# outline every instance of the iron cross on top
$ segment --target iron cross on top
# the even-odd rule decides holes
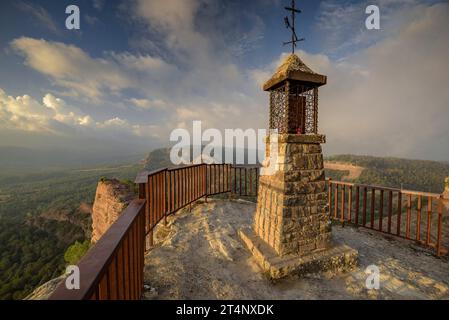
[[[292,45],[292,52],[294,55],[295,51],[296,43],[305,40],[304,38],[298,39],[295,29],[295,14],[297,13],[301,13],[301,10],[295,8],[295,0],[291,0],[291,7],[285,7],[285,11],[286,10],[291,12],[291,17],[292,23],[290,23],[289,17],[285,16],[284,20],[286,27],[292,31],[292,36],[291,41],[285,42],[283,44],[284,46],[290,44]]]

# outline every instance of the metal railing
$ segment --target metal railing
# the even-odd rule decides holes
[[[153,230],[162,221],[167,224],[167,217],[203,198],[228,193],[240,196],[257,197],[259,174],[259,167],[235,166],[226,164],[196,165],[140,173],[135,181],[139,189],[139,199],[134,200],[82,259],[78,265],[80,274],[80,290],[70,290],[66,288],[65,281],[61,282],[49,299],[54,300],[87,300],[140,299],[143,291],[144,277],[144,256],[146,248],[153,245]],[[349,223],[413,241],[435,249],[438,256],[448,253],[449,245],[443,236],[443,197],[438,194],[420,192],[328,180],[329,217],[344,224]]]
[[[438,194],[375,186],[328,180],[328,189],[329,211],[331,219],[339,221],[343,225],[347,223],[363,227],[405,239],[415,241],[420,244],[435,249],[437,257],[448,253],[449,245],[448,240],[443,237],[443,222],[444,202],[449,201]]]
[[[78,264],[80,288],[71,290],[66,287],[65,281],[61,282],[48,300],[139,300],[143,291],[145,240],[145,200],[134,200],[93,247],[87,253]]]
[[[146,199],[145,228],[149,247],[153,246],[153,232],[155,227],[163,220],[165,225],[169,216],[203,198],[207,201],[207,197],[227,193],[231,193],[241,196],[256,197],[258,184],[259,172],[259,167],[243,166],[235,166],[228,164],[200,164],[174,168],[165,168],[150,172],[143,172],[138,175],[135,182],[139,187],[139,198]]]

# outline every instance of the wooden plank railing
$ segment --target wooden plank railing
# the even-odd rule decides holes
[[[330,217],[343,225],[347,223],[363,227],[416,242],[425,246],[434,248],[437,256],[447,254],[449,249],[448,239],[443,237],[448,235],[443,234],[443,216],[446,212],[444,208],[444,203],[449,200],[445,199],[439,194],[360,184],[328,180],[328,196]]]
[[[80,289],[69,290],[63,280],[48,299],[53,300],[135,300],[140,299],[143,291],[145,239],[145,200],[134,200],[99,240],[87,253],[78,264],[80,285]]]

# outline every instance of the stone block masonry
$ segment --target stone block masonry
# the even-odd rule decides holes
[[[239,231],[239,236],[263,270],[269,274],[271,278],[280,278],[294,273],[301,274],[323,271],[346,271],[357,264],[358,252],[344,245],[332,244],[328,200],[321,143],[325,143],[325,136],[318,133],[318,88],[327,83],[327,77],[316,73],[306,66],[298,56],[291,54],[283,63],[276,72],[264,85],[264,90],[270,92],[270,128],[279,133],[277,141],[277,150],[270,150],[270,136],[266,141],[266,158],[277,163],[265,163],[266,168],[274,168],[276,172],[272,175],[261,176],[259,180],[258,201],[252,229],[243,229]],[[270,159],[270,154],[276,155],[276,159]]]
[[[254,221],[254,231],[260,238],[268,244],[281,256],[291,254],[304,255],[312,252],[324,250],[329,247],[331,235],[330,222],[327,215],[328,211],[328,204],[322,152],[322,148],[318,141],[324,140],[321,136],[317,136],[315,140],[310,136],[286,135],[280,135],[278,146],[279,148],[276,175],[260,177],[258,203]]]
[[[326,250],[310,253],[306,255],[300,256],[293,254],[285,255],[281,257],[267,244],[256,235],[250,228],[239,230],[239,235],[247,249],[252,253],[253,257],[261,268],[270,279],[278,279],[293,275],[298,277],[313,273],[325,272],[332,275],[353,270],[358,265],[358,251],[351,248],[346,245],[334,245]]]
[[[299,275],[316,272],[325,271],[334,273],[348,271],[357,265],[358,252],[346,246],[332,242],[331,229],[331,222],[329,218],[328,195],[326,185],[321,143],[325,141],[325,137],[321,135],[303,135],[281,134],[278,140],[278,156],[275,174],[270,176],[261,176],[259,182],[258,201],[252,229],[239,230],[239,235],[242,240],[262,269],[273,279],[279,278],[294,274]]]

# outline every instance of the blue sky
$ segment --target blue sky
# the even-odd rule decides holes
[[[260,87],[290,50],[280,44],[290,37],[283,24],[284,8],[290,0],[227,1],[211,0],[138,0],[30,1],[20,0],[0,2],[0,146],[9,145],[32,147],[61,147],[81,150],[107,148],[122,150],[147,150],[154,147],[168,145],[170,131],[176,128],[191,128],[192,120],[202,120],[205,128],[266,128],[269,100]],[[328,136],[325,153],[350,153],[384,155],[449,161],[449,97],[448,93],[449,71],[447,56],[449,49],[449,5],[447,1],[391,0],[368,1],[306,0],[296,2],[302,10],[297,27],[305,42],[300,43],[298,55],[314,70],[329,76],[329,84],[320,91],[320,131]],[[81,28],[78,32],[65,29],[65,7],[70,4],[78,5],[81,12]],[[378,5],[381,13],[381,30],[365,30],[365,7],[370,4]]]

